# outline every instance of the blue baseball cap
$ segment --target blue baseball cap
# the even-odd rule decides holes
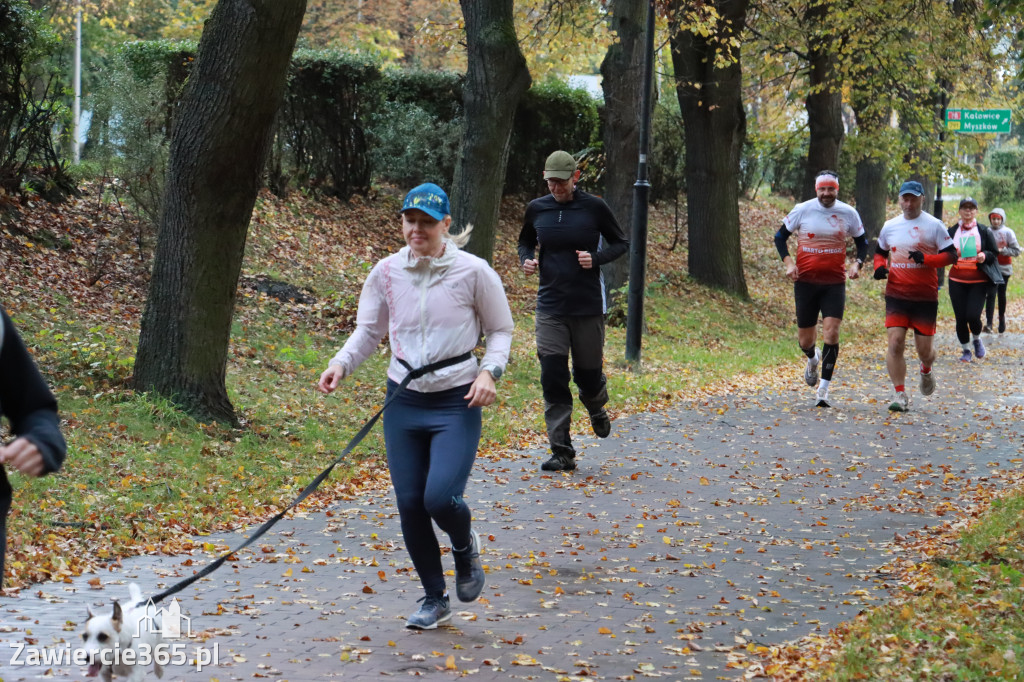
[[[442,220],[451,213],[448,196],[441,187],[433,183],[424,183],[410,190],[405,197],[401,212],[414,209],[422,211],[436,220]]]
[[[902,196],[906,194],[910,194],[916,196],[923,196],[924,192],[922,184],[917,181],[906,181],[901,186],[899,192],[899,196]]]

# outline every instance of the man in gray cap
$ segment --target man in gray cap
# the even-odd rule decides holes
[[[573,156],[566,151],[556,151],[546,158],[543,174],[549,194],[533,201],[527,207],[518,243],[518,255],[525,275],[539,274],[536,314],[536,334],[537,352],[541,367],[541,384],[545,401],[545,420],[552,456],[542,464],[542,469],[550,471],[573,470],[576,466],[570,431],[573,402],[569,376],[578,387],[580,400],[588,411],[594,433],[602,439],[610,434],[610,421],[605,407],[608,397],[603,367],[606,304],[605,291],[600,265],[613,261],[627,252],[629,244],[613,213],[603,200],[576,187],[580,174]],[[572,358],[572,373],[569,369],[570,354]]]
[[[956,262],[956,249],[942,222],[923,211],[923,187],[919,181],[906,181],[900,188],[899,204],[903,214],[884,223],[878,238],[874,260],[874,280],[888,279],[885,290],[885,322],[888,344],[886,359],[887,369],[894,388],[893,398],[889,405],[889,411],[900,412],[909,410],[909,399],[905,386],[906,371],[905,348],[907,331],[913,328],[915,345],[920,363],[920,392],[927,397],[935,391],[935,380],[931,369],[936,356],[933,343],[936,326],[938,302],[938,280],[935,269]]]

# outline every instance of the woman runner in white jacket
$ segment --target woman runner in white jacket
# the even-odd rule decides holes
[[[411,369],[466,354],[467,358],[414,380],[395,399],[382,416],[386,451],[406,546],[425,592],[420,609],[407,620],[408,628],[431,629],[452,618],[439,545],[432,521],[449,536],[455,561],[457,595],[461,601],[475,601],[484,586],[485,576],[479,556],[481,539],[471,527],[471,513],[462,496],[477,453],[481,433],[482,407],[492,404],[496,396],[495,381],[503,372],[509,356],[513,320],[500,278],[484,260],[459,249],[468,239],[469,228],[453,238],[448,233],[451,223],[449,199],[441,188],[429,182],[409,191],[402,206],[402,227],[407,246],[377,263],[364,283],[357,312],[356,329],[319,378],[318,389],[329,394],[375,350],[386,333],[389,337],[391,356],[387,380],[389,398]],[[480,363],[469,353],[483,335],[487,347]]]
[[[1005,211],[1001,208],[993,208],[989,215],[989,220],[998,251],[998,267],[1005,281],[1001,284],[991,286],[987,294],[985,311],[986,315],[986,324],[984,330],[991,334],[996,301],[998,297],[998,333],[1003,334],[1006,328],[1005,315],[1007,286],[1013,271],[1012,264],[1012,259],[1020,255],[1020,248],[1014,232],[1005,225]]]

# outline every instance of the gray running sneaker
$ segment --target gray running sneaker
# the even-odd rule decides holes
[[[471,537],[470,546],[463,550],[453,550],[453,555],[455,562],[456,584],[456,593],[459,600],[463,602],[471,602],[476,600],[480,594],[485,584],[485,575],[480,558],[480,539],[478,534],[475,530],[471,530]]]
[[[812,358],[808,358],[804,374],[804,378],[807,385],[813,387],[817,385],[819,376],[818,369],[821,358],[821,353],[820,349],[816,347],[814,357]]]
[[[897,412],[906,412],[909,408],[909,398],[904,391],[894,391],[894,397],[888,408],[890,411]]]
[[[980,337],[973,340],[974,353],[977,359],[981,359],[985,357],[986,353],[986,350],[982,341]]]
[[[923,396],[931,396],[935,389],[935,380],[933,372],[926,373],[922,372],[920,376],[920,391]]]
[[[449,600],[448,596],[434,597],[428,595],[417,601],[423,602],[418,611],[408,618],[406,628],[425,630],[436,629],[438,624],[449,621],[452,615],[449,605]]]
[[[816,406],[820,408],[827,408],[831,407],[828,396],[828,392],[827,388],[823,388],[819,386],[816,395]]]

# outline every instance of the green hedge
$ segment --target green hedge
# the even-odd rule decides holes
[[[986,174],[994,177],[989,182],[993,192],[1003,192],[1002,199],[1019,199],[1024,198],[1024,149],[1015,146],[991,149],[986,155],[985,168]],[[1010,178],[1012,182],[1012,188],[1009,194],[1005,194],[1005,178]],[[983,181],[983,188],[987,187]]]
[[[284,103],[277,121],[274,150],[268,163],[268,183],[277,191],[293,184],[340,197],[366,192],[374,179],[407,186],[428,180],[450,187],[458,154],[462,117],[463,76],[452,72],[387,69],[365,57],[335,51],[299,50],[293,57]],[[544,158],[556,148],[578,153],[600,139],[597,103],[585,92],[556,81],[535,85],[522,99],[516,113],[504,191],[536,193],[541,188],[540,173]],[[123,50],[134,76],[140,80],[166,78],[167,117],[158,133],[166,138],[177,97],[193,63],[195,44],[167,41],[129,43]]]
[[[378,64],[365,58],[338,52],[301,50],[294,55],[288,79],[284,102],[278,118],[278,144],[285,147],[295,181],[299,184],[344,198],[356,193],[364,193],[369,189],[371,176],[366,131],[367,113],[379,109],[383,102],[380,84],[381,72]]]
[[[599,142],[599,121],[597,103],[585,90],[571,88],[562,82],[547,81],[534,85],[523,97],[516,112],[505,181],[505,193],[536,193],[543,190],[542,174],[544,161],[551,152],[561,149],[576,155]]]
[[[991,205],[995,205],[1013,200],[1018,197],[1017,192],[1017,182],[1015,178],[1009,175],[1003,175],[990,174],[980,177],[980,183],[982,190],[982,196],[985,203]]]

